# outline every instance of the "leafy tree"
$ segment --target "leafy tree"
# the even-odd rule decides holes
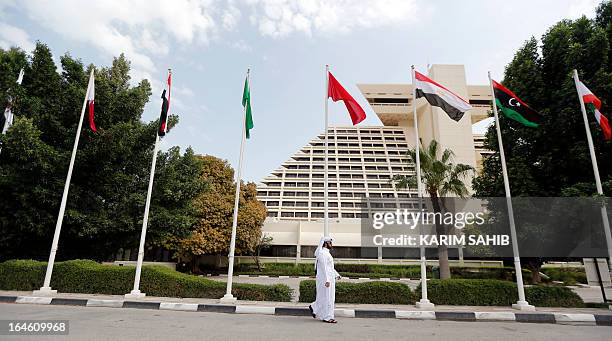
[[[543,115],[543,122],[537,129],[526,127],[517,122],[501,117],[501,126],[512,196],[556,196],[579,195],[589,196],[595,194],[593,174],[578,98],[571,73],[573,69],[577,69],[583,82],[602,100],[604,111],[612,106],[612,72],[610,68],[612,20],[612,2],[604,1],[598,6],[595,19],[581,18],[574,20],[562,20],[549,29],[542,37],[540,47],[535,37],[528,40],[515,54],[512,60],[506,67],[503,83]],[[484,160],[481,174],[474,179],[473,186],[477,196],[486,197],[504,196],[503,182],[499,154],[495,153]],[[593,117],[588,117],[594,142],[605,194],[612,195],[612,143],[604,140],[601,130]],[[485,147],[494,151],[498,151],[495,127],[491,126],[486,134]],[[532,269],[536,280],[543,258],[522,258],[522,262]],[[519,236],[519,241],[529,236]]]
[[[195,200],[198,221],[187,238],[171,238],[167,241],[166,246],[177,251],[182,258],[192,260],[194,264],[198,256],[206,254],[216,254],[228,252],[230,242],[235,192],[234,173],[228,162],[209,155],[200,157],[204,165],[203,168],[202,177],[208,184],[208,190],[200,194]],[[245,254],[254,252],[261,238],[261,228],[266,216],[266,208],[256,197],[256,185],[252,183],[241,184],[235,254]]]
[[[437,140],[432,140],[427,148],[422,147],[419,149],[421,176],[425,187],[425,191],[428,193],[432,203],[432,207],[435,213],[443,213],[444,205],[444,197],[449,196],[453,196],[464,197],[468,195],[468,190],[464,182],[471,174],[474,169],[469,165],[453,163],[454,153],[451,149],[440,150]],[[448,259],[448,247],[445,245],[438,245],[438,257],[440,269],[440,279],[447,279],[451,277]],[[395,175],[392,180],[397,188],[417,187],[416,176]],[[436,218],[436,236],[446,235],[450,232],[447,226]],[[412,160],[416,160],[416,148],[408,150],[408,157]]]
[[[110,258],[118,248],[137,248],[140,233],[153,149],[158,122],[141,122],[143,109],[151,94],[150,83],[145,79],[135,86],[130,85],[130,62],[122,55],[114,59],[110,67],[84,66],[82,62],[67,54],[61,57],[61,74],[57,69],[49,48],[39,42],[29,58],[20,49],[0,50],[0,94],[9,90],[16,100],[14,105],[15,123],[6,135],[0,135],[0,199],[0,259],[15,258],[46,259],[54,230],[67,170],[90,71],[95,70],[96,92],[96,124],[99,132],[94,133],[84,124],[75,163],[57,257],[63,259],[79,257],[103,260]],[[175,146],[166,152],[160,152],[152,201],[148,238],[149,245],[159,244],[170,235],[186,236],[195,220],[193,200],[203,189],[205,183],[200,176],[201,162],[189,148],[183,155]],[[22,66],[25,70],[22,86],[16,86],[15,79]],[[169,128],[178,123],[178,118],[173,116],[169,119]]]

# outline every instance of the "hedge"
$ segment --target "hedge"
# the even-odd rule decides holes
[[[584,268],[580,267],[581,268],[542,268],[540,271],[549,277],[551,281],[559,281],[564,283],[564,285],[576,285],[576,283],[580,283],[587,284],[586,272]]]
[[[390,278],[412,278],[417,279],[421,277],[420,269],[420,265],[399,265],[336,263],[335,268],[342,276],[347,277]],[[239,264],[236,269],[235,274],[286,276],[315,276],[313,263],[263,263],[261,272],[256,269],[253,264]],[[514,267],[468,267],[454,266],[450,267],[452,278],[472,279],[493,279],[514,281]],[[523,269],[523,277],[527,280],[531,278],[531,271]],[[427,277],[433,279],[432,266],[427,266]]]
[[[385,277],[404,278],[416,278],[420,277],[420,266],[369,264],[336,263],[335,268],[342,276],[349,277],[358,277],[381,278]],[[239,264],[234,272],[237,274],[245,274],[254,275],[258,274],[280,276],[315,276],[314,264],[309,262],[296,264],[292,263],[263,263],[261,272],[256,269],[253,264]],[[428,277],[431,277],[431,266],[428,266]]]
[[[337,303],[377,304],[415,304],[415,295],[407,285],[395,282],[387,282],[373,281],[371,282],[356,283],[340,282],[336,282],[336,291],[335,298]],[[316,281],[312,280],[305,280],[300,282],[299,293],[299,302],[314,302],[316,294]]]
[[[90,260],[73,260],[64,262],[57,262],[54,267],[51,286],[61,292],[119,295],[127,294],[133,287],[135,268],[123,266],[103,265]],[[144,266],[142,270],[140,289],[151,296],[169,297],[220,298],[226,293],[226,283],[180,273],[166,267],[158,266]],[[0,264],[0,290],[7,290],[31,291],[40,288],[43,283],[47,263],[30,260],[10,260]],[[232,293],[239,299],[244,300],[291,301],[292,290],[285,284],[268,285],[234,283]]]
[[[442,305],[499,306],[509,306],[517,301],[518,297],[517,288],[515,283],[508,281],[480,279],[450,279],[446,280],[432,280],[428,281],[428,297],[432,303]],[[583,307],[584,303],[580,297],[569,288],[552,286],[530,286],[525,288],[526,298],[530,304],[541,307]],[[420,285],[415,292],[420,293]]]

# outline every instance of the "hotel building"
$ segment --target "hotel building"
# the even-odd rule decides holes
[[[464,163],[480,169],[483,155],[490,153],[483,146],[484,136],[472,134],[472,125],[488,117],[491,104],[489,85],[466,85],[465,68],[461,65],[432,65],[428,71],[428,76],[468,101],[474,109],[467,112],[459,122],[452,121],[440,108],[430,106],[424,98],[414,101],[411,84],[359,84],[358,87],[382,122],[383,126],[366,126],[328,127],[328,166],[330,234],[335,240],[335,248],[338,258],[415,258],[419,250],[365,248],[361,246],[360,218],[367,217],[368,207],[363,198],[382,198],[386,208],[417,208],[411,204],[409,198],[416,198],[416,190],[396,190],[390,181],[396,175],[414,175],[416,166],[406,158],[407,150],[415,146],[415,133],[412,107],[416,104],[419,130],[418,135],[422,145],[428,145],[433,138],[444,148],[454,150],[456,163]],[[262,231],[273,238],[269,256],[284,257],[312,257],[314,249],[323,233],[324,201],[324,189],[325,135],[322,131],[258,184],[258,198],[267,206],[268,214]],[[471,180],[465,183],[471,188]]]

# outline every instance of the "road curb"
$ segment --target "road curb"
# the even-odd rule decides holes
[[[531,323],[588,325],[607,326],[612,326],[612,315],[608,315],[577,313],[548,313],[544,312],[528,313],[501,312],[437,311],[411,310],[365,309],[348,309],[340,308],[334,310],[336,317],[353,318],[391,318],[407,320],[434,320],[472,322],[508,322]],[[6,296],[0,295],[0,303],[18,304],[60,305],[90,307],[123,308],[199,312],[205,312],[239,314],[260,314],[282,316],[311,316],[307,307],[278,307],[272,306],[250,305],[198,304],[194,303],[116,300],[21,296]]]

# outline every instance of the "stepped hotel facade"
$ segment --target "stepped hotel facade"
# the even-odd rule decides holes
[[[489,152],[483,148],[484,136],[472,133],[472,125],[488,117],[492,99],[488,85],[467,85],[464,65],[432,65],[428,71],[428,76],[468,101],[474,109],[467,112],[459,122],[452,121],[440,108],[430,106],[424,98],[414,101],[411,84],[358,84],[358,88],[382,122],[383,126],[346,126],[328,127],[328,167],[330,235],[334,238],[335,255],[339,258],[417,258],[418,250],[387,248],[381,249],[362,247],[360,219],[368,216],[367,198],[374,200],[380,199],[386,208],[417,208],[410,204],[410,198],[417,198],[416,190],[396,190],[390,181],[394,175],[411,175],[415,173],[415,166],[406,156],[409,148],[414,148],[416,131],[413,119],[413,104],[417,106],[419,140],[426,146],[433,139],[437,140],[443,148],[454,150],[456,163],[464,163],[479,169],[483,158]],[[258,184],[258,198],[266,205],[268,212],[262,231],[273,238],[266,256],[287,257],[298,260],[313,257],[313,252],[323,232],[324,216],[324,190],[325,134],[321,132],[291,156]],[[471,179],[465,183],[470,187]]]

